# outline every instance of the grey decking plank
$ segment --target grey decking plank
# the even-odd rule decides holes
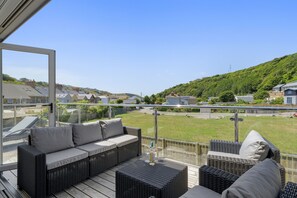
[[[17,178],[17,169],[14,169],[10,171],[13,173]]]
[[[74,197],[70,195],[66,192],[64,191],[61,192],[53,194],[56,196],[54,197],[61,198],[72,198]]]
[[[87,198],[91,197],[87,195],[81,191],[74,187],[72,187],[65,190],[68,194],[69,194],[75,198]]]
[[[11,185],[12,183],[12,186],[16,188],[17,186],[17,177],[9,171],[6,171],[2,173],[3,175],[7,180]]]
[[[29,197],[24,191],[20,191],[17,186],[17,178],[14,174],[9,171],[5,171],[1,173],[4,178],[3,177],[2,182],[4,182],[4,185],[11,185],[7,187],[6,187],[8,191],[7,190],[7,194],[8,192],[13,193],[12,196],[17,196],[17,197],[21,196],[25,198],[29,198]],[[5,180],[7,181],[4,181]]]
[[[1,191],[5,189],[4,185],[0,182],[0,191]]]
[[[7,198],[7,197],[3,191],[0,191],[0,198]]]
[[[94,182],[95,181],[88,179],[90,180],[87,180],[83,183],[85,184],[105,195],[110,198],[114,198],[115,196],[115,192],[112,190],[98,183]]]
[[[91,197],[98,198],[106,198],[108,197],[104,195],[99,192],[88,186],[83,183],[81,183],[77,185],[74,186],[78,189],[84,193]]]
[[[112,190],[115,191],[115,184],[98,176],[94,177],[91,178],[91,179],[96,182],[101,184],[106,187],[107,187]]]
[[[105,173],[102,173],[98,175],[100,177],[110,182],[115,184],[115,177],[113,177]]]
[[[106,170],[108,171],[105,171],[105,173],[113,177],[115,177],[115,171],[110,170]]]

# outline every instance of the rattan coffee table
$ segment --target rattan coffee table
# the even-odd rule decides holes
[[[159,162],[152,166],[142,160],[137,160],[137,161],[122,168],[116,171],[116,198],[147,198],[151,196],[158,198],[173,198],[178,197],[185,193],[188,189],[188,175],[187,166],[183,165],[173,162],[165,160]]]

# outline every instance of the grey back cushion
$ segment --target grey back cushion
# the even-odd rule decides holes
[[[103,134],[103,138],[106,139],[111,137],[120,135],[124,134],[123,125],[122,126],[122,121],[119,117],[118,119],[104,120],[100,121],[100,126],[101,124]]]
[[[277,164],[273,159],[267,159],[259,163],[254,166],[242,175],[227,189],[222,193],[222,198],[265,198],[277,198],[281,189],[281,179],[280,170]]]
[[[77,146],[100,140],[104,139],[102,137],[102,135],[101,128],[98,122],[96,123],[89,124],[85,125],[81,124],[76,124],[72,125],[73,133],[73,140],[75,145]]]
[[[239,155],[243,158],[255,160],[263,160],[266,158],[269,151],[269,146],[268,144],[258,132],[252,129],[243,142],[241,147],[239,151]]]
[[[43,128],[35,128],[31,129],[31,144],[39,150],[44,153],[50,153],[70,148],[74,147],[74,144],[72,138],[72,127],[47,127]]]

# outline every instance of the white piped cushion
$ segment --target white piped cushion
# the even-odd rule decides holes
[[[122,136],[112,137],[114,138],[109,138],[107,141],[114,143],[118,146],[116,147],[121,147],[127,145],[131,143],[136,142],[138,141],[138,137],[133,135],[120,135]]]
[[[243,158],[255,160],[264,160],[267,156],[269,149],[268,143],[264,140],[262,136],[256,131],[252,130],[247,136],[243,142],[241,147],[239,151],[239,155]]]
[[[109,150],[113,149],[117,147],[116,144],[108,141],[98,141],[100,142],[95,142],[84,145],[77,147],[77,148],[85,151],[88,152],[88,155],[91,156],[95,155],[99,153],[102,153]]]
[[[242,157],[240,155],[236,154],[222,152],[210,151],[208,151],[207,155],[210,156],[208,155],[220,156],[234,158],[238,158],[242,159]]]
[[[49,170],[60,167],[64,165],[72,163],[83,159],[88,157],[88,153],[84,151],[74,148],[70,148],[72,149],[68,149],[52,153],[48,154],[46,154],[46,160],[47,170]]]

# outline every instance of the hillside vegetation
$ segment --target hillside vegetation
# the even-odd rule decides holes
[[[68,92],[75,91],[90,94],[109,95],[112,93],[106,91],[100,90],[93,88],[87,88],[71,86],[71,85],[58,84],[55,86],[61,90],[70,91]],[[31,79],[23,78],[17,79],[7,74],[3,74],[3,81],[7,83],[18,84],[26,85],[27,84],[31,85],[44,87],[48,87],[48,83],[46,82],[30,80]]]
[[[297,80],[297,53],[289,55],[279,58],[275,58],[274,60],[255,66],[245,69],[230,73],[208,77],[192,81],[188,83],[178,85],[171,88],[165,90],[157,95],[160,97],[165,97],[173,92],[180,95],[189,95],[202,98],[205,98],[213,96],[219,96],[220,92],[231,90],[234,94],[239,95],[251,94],[261,90],[269,91],[277,84],[292,82]]]

